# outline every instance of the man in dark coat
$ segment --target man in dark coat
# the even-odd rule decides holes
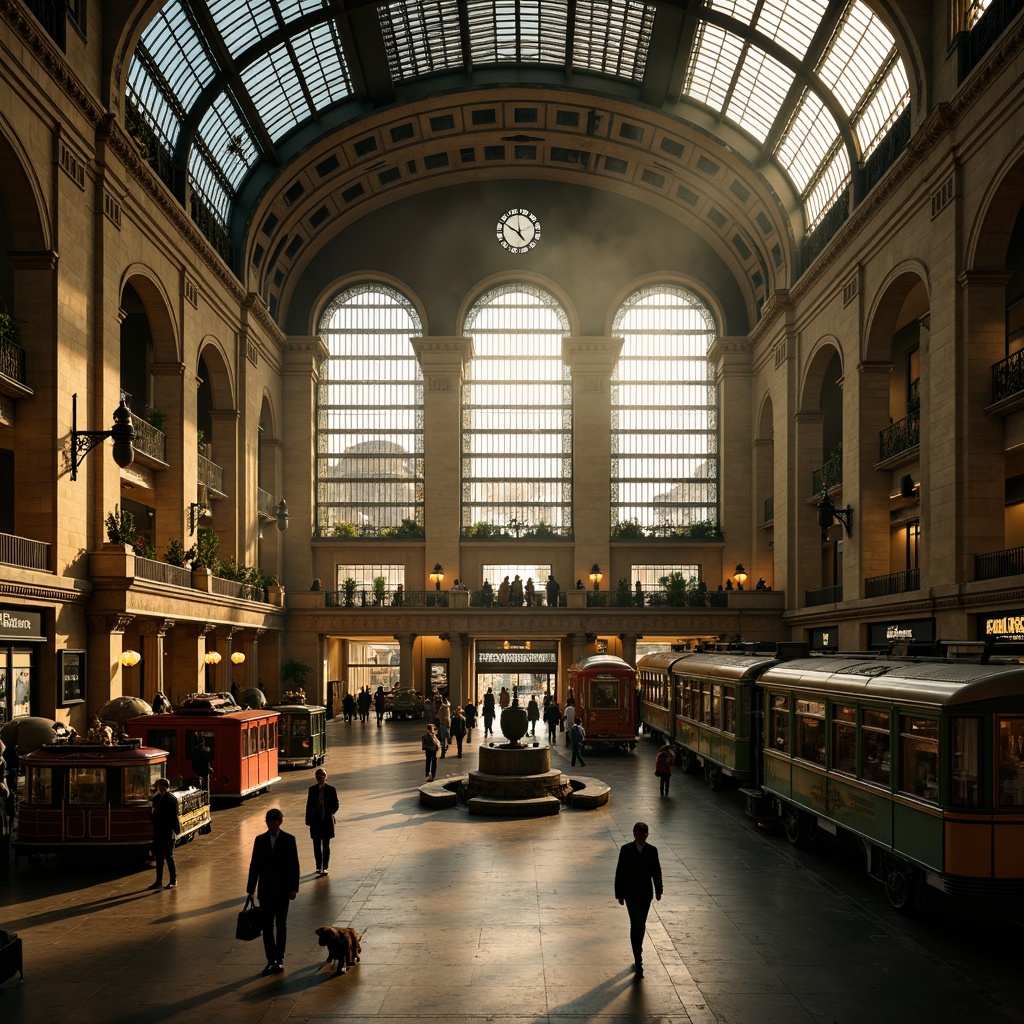
[[[289,902],[296,898],[299,886],[300,870],[295,837],[281,830],[284,815],[278,808],[271,808],[265,813],[267,831],[257,836],[254,841],[246,888],[247,895],[257,894],[262,917],[263,939],[267,964],[262,973],[266,975],[282,971],[286,944]]]
[[[158,778],[155,783],[157,791],[151,802],[151,819],[153,831],[153,851],[156,862],[156,881],[148,888],[157,890],[163,886],[163,868],[166,860],[169,873],[168,889],[176,887],[177,883],[174,855],[175,837],[180,831],[178,799],[170,792],[170,782],[165,778]]]
[[[614,894],[620,905],[626,905],[630,921],[630,938],[634,959],[633,969],[637,980],[644,977],[642,961],[642,945],[652,896],[660,901],[663,893],[662,874],[657,848],[646,843],[649,830],[647,824],[641,821],[635,824],[633,830],[634,841],[621,847],[615,874]]]
[[[316,783],[308,789],[305,813],[305,824],[309,827],[312,840],[317,876],[328,875],[330,855],[330,841],[335,835],[335,815],[339,809],[339,800],[336,788],[326,784],[327,772],[321,767],[315,771]]]
[[[194,773],[200,780],[201,789],[210,792],[210,778],[212,770],[212,753],[206,745],[202,735],[196,735],[191,762],[191,766]]]
[[[457,757],[462,758],[463,754],[462,752],[463,742],[467,732],[467,725],[463,710],[457,706],[451,715],[450,733],[457,746]]]

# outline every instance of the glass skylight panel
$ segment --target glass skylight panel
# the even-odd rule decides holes
[[[884,25],[861,3],[856,0],[847,10],[826,50],[817,72],[823,84],[833,91],[846,113],[852,117],[883,68],[887,66],[894,51],[894,40]]]
[[[771,127],[778,116],[794,76],[792,72],[762,50],[749,49],[740,70],[736,85],[725,112],[729,118],[760,141],[764,141]]]
[[[220,219],[222,225],[227,226],[232,198],[224,187],[218,176],[198,146],[192,146],[189,155],[189,175],[191,187],[199,193],[208,209]]]
[[[698,31],[682,94],[721,112],[734,73],[743,51],[743,41],[737,36],[708,23],[702,23]]]
[[[564,64],[567,21],[567,4],[562,0],[468,0],[467,11],[472,61],[477,64],[500,62],[535,62],[551,64]]]
[[[204,87],[212,80],[216,71],[184,8],[175,0],[162,7],[147,27],[140,42],[152,60],[153,67],[166,82],[174,101],[186,110],[190,108]],[[133,57],[133,65],[139,60]],[[133,77],[130,70],[129,81]]]
[[[463,58],[457,1],[453,0],[425,0],[417,5],[398,1],[377,9],[392,76],[398,80],[405,80],[419,75],[461,66]]]
[[[200,124],[198,132],[209,151],[211,157],[232,187],[236,186],[246,172],[249,160],[254,156],[255,147],[230,98],[221,92],[207,110]],[[235,152],[235,140],[240,141],[245,155]],[[190,170],[192,164],[190,155]]]
[[[855,122],[854,126],[861,151],[861,158],[866,159],[876,147],[889,129],[909,103],[909,86],[903,61],[897,60],[884,78]]]
[[[787,169],[798,191],[802,193],[839,139],[839,130],[831,113],[825,106],[820,96],[812,91],[806,91],[785,132],[777,152],[777,156],[782,166]]]
[[[173,149],[173,140],[177,140],[184,112],[172,105],[164,90],[154,82],[145,63],[139,59],[138,49],[130,71],[126,91],[127,97],[132,102],[168,149]]]
[[[655,10],[653,6],[629,0],[579,0],[576,9],[572,60],[575,67],[624,77],[636,82],[643,79]]]
[[[306,118],[312,113],[303,94],[294,64],[286,47],[282,44],[256,60],[241,71],[241,78],[254,103],[269,134],[275,140],[292,128],[298,121]]]
[[[808,49],[827,7],[827,0],[765,0],[754,28],[802,60]]]
[[[236,57],[253,44],[279,28],[271,0],[207,0],[210,13],[229,52]]]
[[[291,44],[317,111],[321,110],[350,96],[352,91],[350,75],[342,52],[335,25],[331,23],[323,23],[291,36]]]
[[[834,156],[824,169],[819,179],[804,199],[805,213],[808,219],[808,234],[814,229],[828,210],[832,207],[850,181],[850,169],[848,152],[845,146],[839,146]]]

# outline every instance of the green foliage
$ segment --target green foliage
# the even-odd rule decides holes
[[[681,538],[722,540],[722,534],[718,524],[712,520],[703,520],[680,527],[673,531],[672,536]]]
[[[143,535],[139,534],[135,538],[132,543],[135,554],[140,557],[152,559],[156,559],[156,547],[149,543]]]
[[[219,546],[219,537],[214,530],[207,528],[201,528],[198,532],[195,557],[193,561],[193,568],[206,568],[217,574],[220,565],[217,553]]]
[[[340,521],[335,523],[331,529],[331,534],[336,537],[355,537],[357,534],[356,526],[350,522]]]
[[[463,537],[470,539],[483,539],[488,538],[494,535],[495,531],[491,524],[481,521],[478,522],[469,527],[464,528],[462,532]]]
[[[19,330],[17,320],[4,310],[0,309],[0,340],[5,340],[13,342],[17,342]]]
[[[547,522],[541,521],[536,526],[527,528],[523,531],[523,536],[528,538],[541,540],[558,538],[558,534]]]
[[[168,564],[180,567],[184,567],[196,558],[196,547],[194,545],[185,550],[183,543],[179,540],[173,540],[169,542],[164,558]]]
[[[117,544],[134,544],[137,535],[134,515],[129,511],[120,509],[119,505],[115,505],[113,512],[108,513],[105,520],[106,531],[109,542]]]
[[[623,607],[630,606],[633,602],[633,597],[628,579],[620,577],[617,582],[616,595],[616,602],[618,606]]]
[[[205,432],[201,429],[197,429],[197,447],[199,455],[206,456]]]
[[[611,532],[612,539],[636,539],[645,537],[646,533],[643,527],[637,518],[633,518],[621,521],[613,525]]]
[[[163,431],[166,421],[166,414],[159,410],[150,410],[147,417],[149,424],[159,431]]]
[[[406,518],[402,520],[401,524],[396,527],[382,527],[379,532],[378,537],[386,539],[423,539],[425,536],[425,530],[423,526],[419,524],[414,520]]]
[[[281,665],[281,675],[282,681],[286,683],[290,682],[300,687],[304,685],[306,679],[312,671],[311,667],[305,663],[292,659],[288,660]]]
[[[382,576],[378,576],[373,578],[372,585],[374,599],[377,604],[382,604],[386,594],[386,587],[387,583],[386,578]]]
[[[342,581],[342,589],[344,596],[345,606],[352,607],[355,602],[355,596],[358,584],[354,578],[348,577]]]

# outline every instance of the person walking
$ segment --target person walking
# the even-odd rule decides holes
[[[351,723],[353,718],[356,714],[357,708],[355,699],[351,693],[345,693],[342,702],[343,715],[345,723]]]
[[[585,732],[580,722],[576,720],[568,734],[571,742],[572,752],[572,757],[571,764],[574,768],[578,759],[581,766],[585,767],[585,762],[583,761],[582,752],[585,741]]]
[[[540,718],[540,709],[536,699],[535,695],[531,695],[530,699],[527,706],[527,712],[530,735],[535,736],[537,723]]]
[[[565,734],[565,745],[570,745],[571,741],[570,733],[575,720],[575,709],[574,704],[567,702],[564,714]]]
[[[340,805],[336,788],[327,784],[327,772],[320,766],[315,773],[316,782],[308,789],[305,813],[305,823],[309,828],[312,841],[317,876],[327,875],[330,861],[330,842],[335,836],[335,817]]]
[[[472,730],[476,727],[477,715],[477,709],[475,704],[470,700],[464,708],[466,725],[466,739],[467,743],[471,743],[472,739]]]
[[[462,709],[457,707],[451,715],[450,733],[457,747],[457,757],[461,759],[463,755],[462,751],[463,741],[466,734],[467,728],[466,720]]]
[[[151,801],[151,818],[153,834],[153,851],[156,864],[156,880],[148,888],[153,890],[162,888],[165,860],[169,873],[167,889],[175,888],[177,884],[177,875],[174,857],[175,837],[180,832],[179,809],[177,798],[170,791],[170,782],[165,778],[158,778],[155,783],[157,792]]]
[[[427,725],[425,733],[421,736],[421,746],[425,755],[425,777],[427,781],[433,781],[437,768],[437,755],[440,749],[440,743],[435,733],[435,728],[432,723]]]
[[[191,766],[194,774],[200,779],[201,788],[209,794],[210,788],[210,778],[212,771],[212,753],[206,745],[202,735],[196,734],[195,743],[191,760]]]
[[[492,688],[489,687],[483,698],[483,709],[482,713],[483,717],[485,741],[488,735],[493,735],[493,724],[495,716],[495,700]]]
[[[561,714],[557,702],[552,698],[548,703],[543,712],[543,719],[548,728],[548,737],[549,745],[554,746],[556,742],[557,732],[561,718]]]
[[[663,798],[669,795],[669,791],[672,767],[674,763],[674,755],[671,746],[666,743],[659,750],[656,756],[655,773],[659,777],[660,785],[660,794]]]
[[[614,894],[620,905],[625,905],[629,914],[630,928],[630,939],[634,960],[632,967],[636,980],[643,979],[642,947],[652,896],[660,902],[663,894],[662,873],[657,848],[647,843],[649,828],[645,822],[637,821],[633,828],[633,841],[624,845],[620,849],[614,880]]]
[[[377,727],[381,728],[387,706],[386,696],[384,691],[383,686],[379,686],[374,696],[373,701],[377,722]]]
[[[504,710],[509,706],[510,700],[510,696],[506,687],[502,686],[499,694],[498,701],[501,709]]]
[[[437,738],[440,742],[441,758],[445,758],[451,735],[452,709],[447,696],[442,696],[437,712]]]
[[[531,577],[527,579],[524,588],[525,607],[533,607],[535,603],[535,586]]]
[[[368,719],[369,710],[372,700],[368,687],[363,687],[360,691],[357,700],[359,715],[361,723],[365,724]]]
[[[295,836],[282,830],[283,812],[277,808],[270,808],[265,815],[267,831],[256,836],[253,845],[246,887],[247,895],[258,897],[263,929],[262,936],[267,963],[262,973],[266,975],[283,971],[287,934],[287,919],[290,902],[296,899],[299,887],[300,867]]]

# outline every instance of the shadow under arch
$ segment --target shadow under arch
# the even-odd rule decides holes
[[[923,288],[925,312],[930,306],[930,284],[926,267],[919,260],[905,260],[893,267],[881,283],[867,311],[862,359],[867,362],[888,362],[892,356],[891,349],[893,337],[908,299],[915,290]]]

